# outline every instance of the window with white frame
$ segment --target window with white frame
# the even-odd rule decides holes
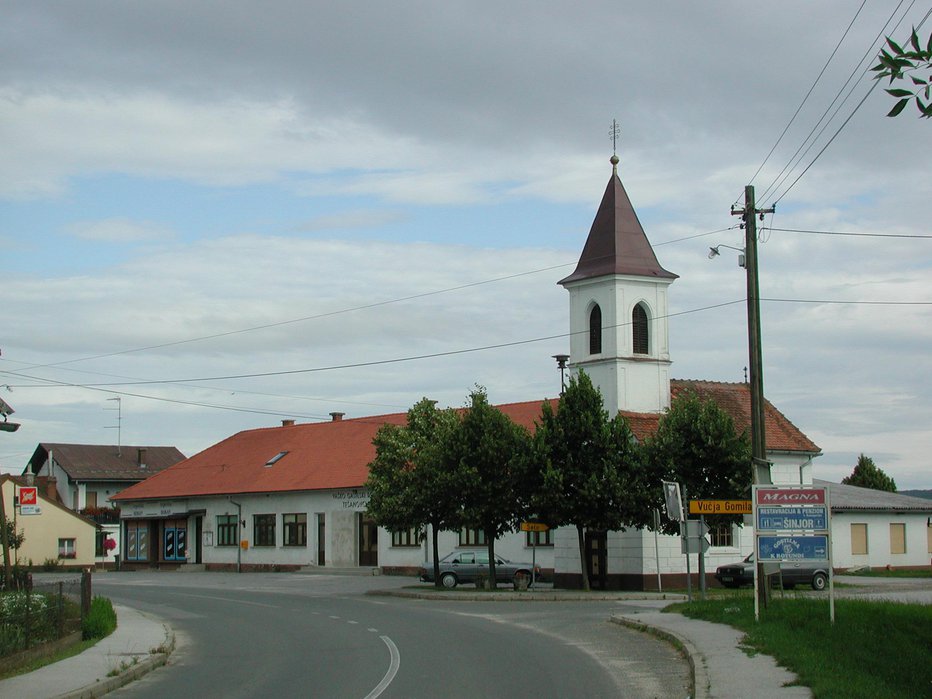
[[[406,530],[391,532],[391,547],[418,547],[420,543],[420,531],[417,527]]]
[[[483,546],[487,544],[484,530],[478,529],[463,528],[460,532],[459,539],[459,546]]]
[[[72,559],[76,558],[76,540],[73,538],[58,538],[58,558],[63,559]]]
[[[709,532],[710,538],[710,545],[713,547],[734,547],[734,529],[732,524],[728,523],[720,523],[710,528]]]

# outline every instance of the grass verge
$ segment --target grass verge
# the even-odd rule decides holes
[[[4,673],[0,673],[0,680],[9,678],[34,671],[50,664],[61,661],[79,654],[96,644],[101,639],[90,639],[88,640],[82,640],[72,645],[58,651],[37,657],[24,664],[11,669]]]
[[[850,573],[850,575],[857,576],[888,578],[932,578],[932,569],[906,570],[894,569],[890,570],[880,569]]]
[[[929,659],[932,648],[932,607],[924,605],[841,599],[835,601],[836,619],[834,626],[829,621],[828,599],[798,598],[774,599],[767,609],[761,609],[761,622],[754,621],[753,599],[742,594],[730,597],[670,605],[665,611],[678,612],[688,617],[731,625],[747,633],[745,644],[751,649],[771,656],[798,676],[800,684],[810,687],[816,699],[839,699],[910,698],[932,696],[932,664]]]

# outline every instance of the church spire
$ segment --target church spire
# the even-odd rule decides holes
[[[585,245],[575,271],[569,276],[560,281],[561,286],[571,282],[612,274],[619,274],[672,280],[678,276],[661,267],[657,259],[617,173],[618,156],[613,154],[610,160],[613,171],[592,225]]]

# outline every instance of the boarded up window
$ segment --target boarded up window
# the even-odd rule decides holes
[[[868,554],[867,523],[851,523],[851,555],[864,555]]]
[[[890,523],[890,540],[891,554],[906,554],[906,532],[905,523]]]

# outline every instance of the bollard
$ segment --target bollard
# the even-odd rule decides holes
[[[90,569],[82,569],[81,586],[81,619],[84,620],[89,613],[91,605],[92,595],[92,578]]]

